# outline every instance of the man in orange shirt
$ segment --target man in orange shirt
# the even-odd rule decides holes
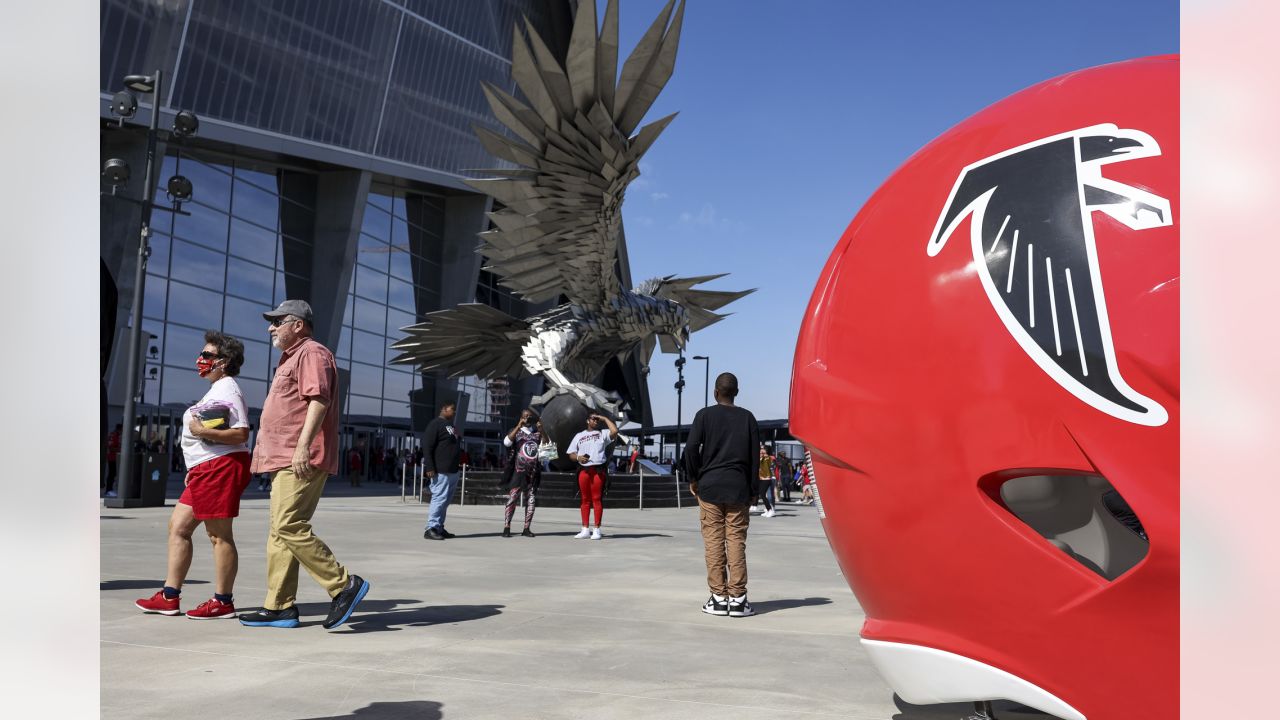
[[[261,610],[239,616],[243,626],[298,627],[299,615],[295,605],[299,564],[329,593],[333,603],[323,626],[331,630],[346,622],[371,587],[367,581],[343,568],[323,541],[313,533],[310,523],[328,477],[338,471],[337,413],[338,379],[333,353],[312,337],[312,309],[304,300],[286,300],[275,310],[264,314],[273,345],[282,352],[262,413],[250,471],[271,475],[270,520],[267,547],[267,597]]]

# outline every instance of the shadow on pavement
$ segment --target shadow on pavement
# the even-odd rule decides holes
[[[474,605],[418,606],[423,601],[406,599],[390,600],[365,600],[360,603],[352,617],[342,627],[354,632],[396,631],[409,627],[424,627],[441,624],[449,624],[481,619],[499,614],[504,605]],[[302,603],[297,605],[301,617],[316,619],[302,622],[301,627],[320,626],[329,610],[329,603]],[[403,607],[411,604],[417,607]]]
[[[100,591],[131,590],[158,590],[164,586],[164,578],[158,580],[141,580],[129,579],[100,581]],[[208,584],[209,581],[188,579],[183,582],[184,587],[188,585]]]
[[[441,720],[443,716],[442,703],[431,701],[407,701],[403,702],[375,702],[365,707],[358,709],[347,715],[335,715],[320,717],[299,718],[298,720],[342,720],[347,719],[370,720]]]
[[[629,533],[611,534],[605,531],[603,539],[633,539],[653,537],[672,537],[668,534],[656,533]],[[538,530],[536,524],[531,528],[537,537],[574,537],[578,531],[565,531],[543,532]],[[490,533],[475,533],[463,535],[457,535],[454,539],[501,537],[501,530]],[[519,525],[512,525],[512,538],[521,538]]]
[[[893,715],[890,720],[965,720],[971,717],[982,717],[976,713],[973,703],[955,703],[924,705],[912,705],[895,694],[893,700],[900,712]],[[992,709],[997,720],[1052,720],[1055,717],[1010,701],[998,700],[992,702]]]
[[[772,612],[799,607],[823,605],[831,604],[832,600],[824,597],[812,597],[800,599],[787,599],[756,601],[750,601],[756,615],[766,614]]]
[[[110,515],[102,515],[98,517],[101,520],[132,520],[136,518],[124,516]]]

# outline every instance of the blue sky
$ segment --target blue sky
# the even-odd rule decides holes
[[[693,336],[687,353],[711,356],[711,377],[725,370],[737,373],[743,389],[738,401],[762,419],[786,417],[794,341],[817,275],[839,236],[871,193],[915,151],[964,118],[1022,88],[1064,73],[1117,60],[1178,52],[1178,4],[1169,0],[1045,2],[1037,0],[974,2],[688,0],[675,73],[645,121],[680,112],[642,163],[643,175],[630,186],[623,213],[634,281],[667,274],[693,275],[730,272],[711,289],[759,288],[756,293],[730,306],[735,315]],[[655,423],[676,423],[674,357],[656,353],[649,380]],[[628,53],[664,4],[658,0],[622,0],[620,10],[622,54]],[[686,424],[703,402],[703,362],[687,365],[683,420]]]

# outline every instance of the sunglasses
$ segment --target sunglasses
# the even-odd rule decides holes
[[[270,320],[271,327],[279,327],[284,324],[297,321],[296,319],[291,319],[287,317],[281,317]]]
[[[221,359],[225,357],[221,355],[216,353],[206,351],[202,351],[198,354],[200,358],[208,360],[217,359]]]

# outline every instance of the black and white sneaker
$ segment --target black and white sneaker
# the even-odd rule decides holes
[[[754,610],[748,601],[745,593],[743,596],[735,598],[729,598],[727,606],[727,614],[732,617],[748,617],[754,615]]]
[[[712,594],[708,599],[702,608],[702,612],[713,615],[724,616],[729,615],[729,607],[727,602],[727,598]]]

